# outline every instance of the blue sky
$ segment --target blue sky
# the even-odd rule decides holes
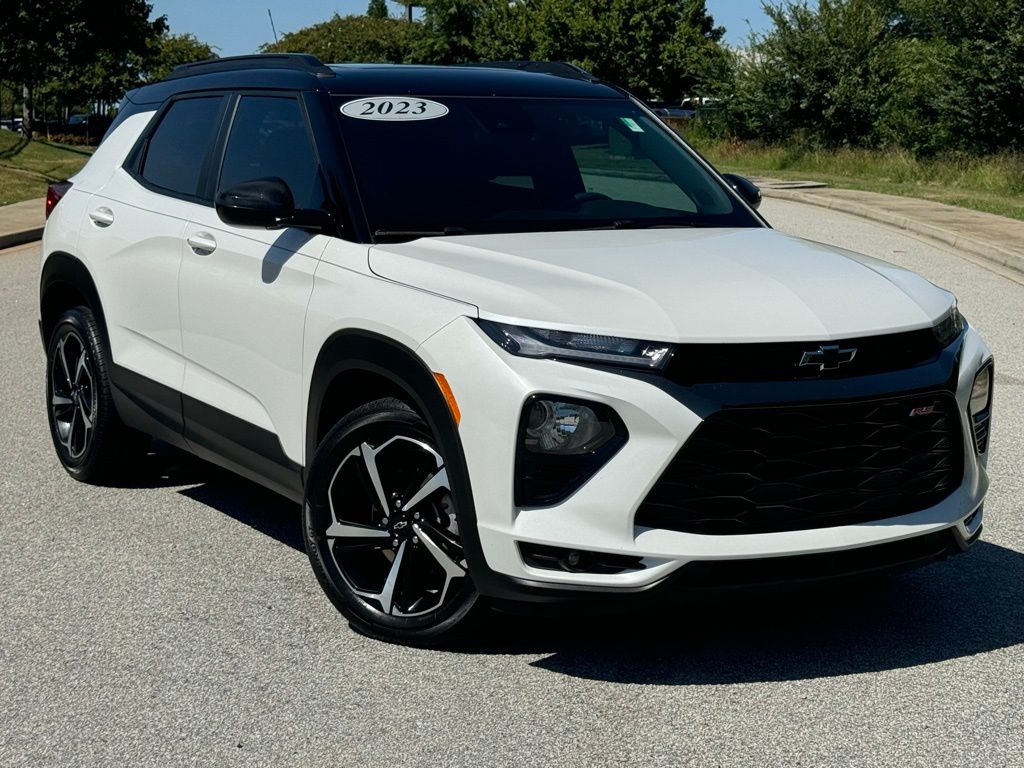
[[[260,44],[273,40],[267,10],[271,10],[278,33],[292,31],[330,17],[335,11],[342,15],[365,12],[367,0],[347,0],[340,2],[311,0],[152,0],[155,15],[167,15],[172,32],[189,32],[217,47],[221,56],[255,53]],[[717,23],[726,27],[726,41],[732,44],[742,43],[749,30],[748,21],[757,30],[764,29],[768,21],[761,10],[761,0],[707,0],[707,5]],[[397,13],[401,7],[392,3],[392,10]]]

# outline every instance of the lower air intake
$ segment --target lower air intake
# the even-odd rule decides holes
[[[713,535],[766,533],[856,524],[920,511],[941,502],[961,484],[963,472],[961,421],[955,400],[946,391],[903,397],[849,403],[730,408],[711,414],[688,440],[641,505],[634,520],[637,526]]]

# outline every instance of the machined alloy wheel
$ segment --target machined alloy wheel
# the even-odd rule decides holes
[[[110,359],[96,317],[88,306],[78,306],[65,311],[53,326],[47,349],[47,414],[56,453],[66,471],[75,479],[85,482],[104,482],[132,476],[137,468],[135,460],[146,454],[150,441],[148,436],[126,427],[119,419],[113,400],[112,387],[109,378]]]
[[[87,346],[77,331],[66,326],[56,344],[56,353],[50,363],[50,399],[53,423],[60,443],[72,461],[80,460],[90,445],[94,429],[94,422],[97,410],[97,395],[93,370]]]
[[[307,487],[304,530],[310,559],[326,593],[358,629],[374,636],[411,643],[427,643],[451,631],[464,618],[476,600],[461,541],[457,508],[444,458],[424,421],[399,400],[383,399],[349,413],[327,436],[314,458]]]

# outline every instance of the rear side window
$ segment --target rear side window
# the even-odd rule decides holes
[[[243,182],[278,176],[287,183],[293,195],[297,209],[320,208],[325,201],[315,155],[298,102],[293,98],[245,96],[240,100],[227,144],[218,192]]]
[[[222,96],[184,99],[174,102],[165,114],[148,143],[141,175],[150,184],[181,195],[196,196],[204,160],[217,128],[218,118]]]

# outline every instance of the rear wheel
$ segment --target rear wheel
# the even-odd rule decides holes
[[[448,480],[448,470],[436,440],[424,420],[399,399],[387,398],[364,405],[344,417],[326,436],[311,464],[304,510],[304,533],[310,561],[326,594],[357,630],[382,639],[423,646],[451,638],[457,628],[462,629],[479,599],[468,572],[459,529],[458,502]]]
[[[97,483],[116,479],[134,466],[134,460],[145,454],[150,442],[150,437],[123,426],[114,407],[108,373],[109,363],[108,353],[103,344],[96,319],[89,308],[80,306],[68,310],[57,321],[49,341],[47,360],[47,396],[49,421],[54,447],[63,466],[72,477],[83,482]]]

